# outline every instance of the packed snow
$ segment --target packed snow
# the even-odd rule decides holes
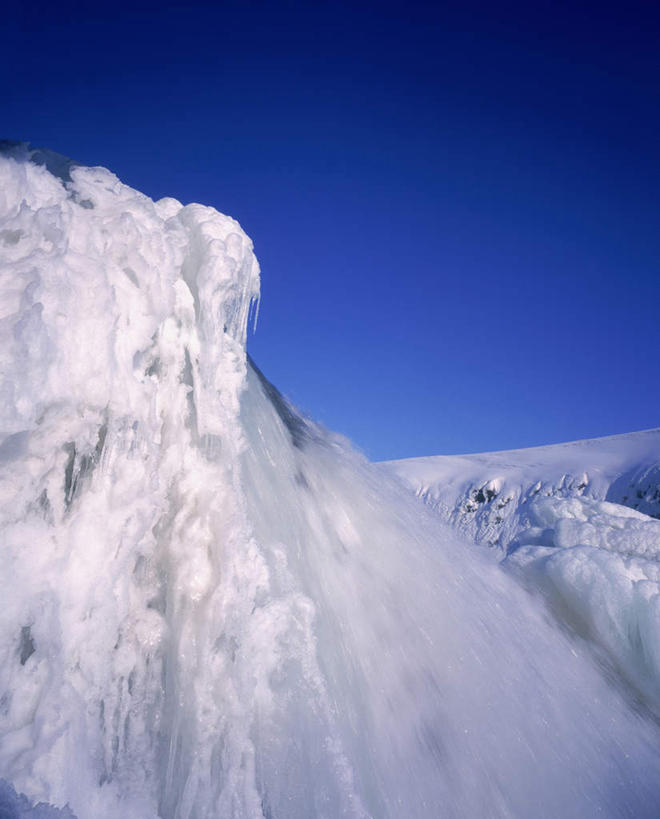
[[[236,222],[207,207],[152,200],[124,185],[109,170],[82,167],[49,153],[9,143],[0,158],[1,354],[0,522],[3,534],[0,591],[0,803],[7,816],[148,819],[398,817],[654,817],[660,795],[660,730],[619,679],[606,672],[594,643],[555,624],[543,600],[526,590],[523,574],[538,561],[532,554],[506,572],[488,551],[475,548],[378,466],[369,464],[344,441],[300,415],[246,357],[245,343],[250,313],[258,299],[259,271],[250,242]],[[594,515],[571,508],[575,529],[566,528],[567,509],[540,509],[528,532],[557,530],[564,554]],[[631,560],[607,503],[588,544],[618,560]],[[651,560],[647,517],[628,511],[636,559]],[[622,592],[594,583],[591,629],[609,628],[596,608]],[[548,548],[543,535],[516,550]],[[652,618],[640,619],[640,628],[653,629]]]
[[[525,512],[535,497],[586,497],[622,504],[653,517],[660,518],[660,428],[646,431],[526,449],[455,456],[434,456],[393,461],[384,464],[386,471],[395,474],[444,520],[473,540],[506,552],[510,543],[526,525]]]

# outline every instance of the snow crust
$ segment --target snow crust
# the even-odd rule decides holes
[[[623,504],[660,519],[660,428],[639,432],[535,448],[457,456],[436,456],[395,461],[383,464],[385,471],[396,474],[421,499],[445,520],[469,538],[506,552],[509,545],[528,524],[525,516],[527,505],[537,497],[588,497]]]
[[[556,629],[544,607],[490,557],[473,549],[395,481],[353,452],[347,443],[299,415],[245,356],[249,312],[258,296],[259,271],[250,242],[236,222],[210,208],[164,200],[152,202],[103,169],[87,168],[24,146],[8,146],[0,160],[1,356],[0,522],[2,529],[0,600],[0,794],[18,817],[69,807],[79,819],[162,819],[358,817],[653,817],[660,797],[660,732],[603,673],[588,643]],[[552,509],[542,526],[574,539]],[[652,550],[639,517],[631,516],[642,552]],[[611,509],[600,509],[612,531],[604,541],[618,544]],[[630,559],[608,545],[607,556]]]
[[[5,819],[76,819],[68,807],[60,809],[43,802],[32,805],[25,795],[16,793],[15,789],[5,780],[0,779],[0,818]]]

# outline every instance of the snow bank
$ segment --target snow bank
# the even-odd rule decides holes
[[[102,169],[84,168],[49,154],[9,145],[0,161],[1,355],[0,521],[2,532],[0,635],[0,775],[28,799],[14,804],[69,805],[79,819],[162,819],[358,817],[655,817],[660,793],[660,738],[657,726],[636,713],[602,675],[587,646],[550,626],[543,608],[495,564],[467,546],[411,497],[337,438],[300,416],[246,358],[244,343],[250,306],[258,296],[258,269],[249,241],[235,222],[209,208],[166,200],[153,203]]]
[[[520,533],[519,543],[514,543],[506,564],[522,570],[524,577],[543,590],[559,617],[584,637],[595,641],[603,648],[619,673],[629,680],[653,709],[660,712],[660,541],[660,522],[634,510],[613,503],[577,498],[557,500],[549,498],[535,502],[530,509],[531,526]]]
[[[458,456],[438,456],[389,462],[381,465],[387,473],[395,475],[444,520],[470,539],[494,548],[504,556],[512,542],[517,539],[521,530],[531,525],[526,512],[536,498],[550,497],[561,498],[581,497],[612,501],[660,518],[660,428],[644,431],[562,444],[517,450]]]
[[[529,589],[542,591],[561,623],[600,647],[603,659],[633,688],[633,695],[656,712],[660,711],[660,622],[658,618],[658,579],[660,567],[660,429],[517,451],[415,459],[385,464],[383,468],[398,475],[426,505],[458,530],[489,548],[524,580]]]

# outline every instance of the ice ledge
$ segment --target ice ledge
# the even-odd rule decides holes
[[[82,166],[60,155],[22,143],[0,142],[0,354],[3,376],[0,386],[0,433],[2,437],[33,428],[52,406],[87,407],[138,418],[148,406],[153,413],[157,394],[167,384],[183,383],[194,401],[196,434],[217,434],[228,412],[235,415],[246,372],[245,343],[250,308],[259,297],[259,268],[249,239],[236,221],[208,207],[166,199],[155,202],[124,184],[107,169]]]

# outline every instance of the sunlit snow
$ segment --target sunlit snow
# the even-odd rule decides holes
[[[630,687],[629,694],[660,716],[660,428],[641,432],[516,451],[411,459],[382,465],[389,472],[394,472],[442,519],[480,545],[485,546],[533,592],[541,593],[559,622],[594,645],[601,653],[601,659]]]
[[[80,167],[47,153],[9,144],[0,158],[1,391],[0,496],[2,543],[0,590],[0,805],[9,817],[67,816],[65,805],[80,819],[161,819],[360,817],[654,817],[660,796],[660,730],[618,677],[610,674],[593,642],[560,627],[546,602],[510,572],[451,528],[382,469],[366,462],[348,444],[297,413],[245,356],[249,314],[259,294],[259,272],[250,241],[236,222],[208,207],[147,199],[104,169]],[[568,514],[579,521],[591,511],[553,506],[539,510],[545,528],[558,531]],[[597,510],[608,533],[617,528],[607,504]],[[594,587],[593,607],[615,594],[604,584]],[[608,626],[587,600],[595,629]],[[612,545],[619,535],[593,534]],[[626,561],[618,546],[607,553]]]

